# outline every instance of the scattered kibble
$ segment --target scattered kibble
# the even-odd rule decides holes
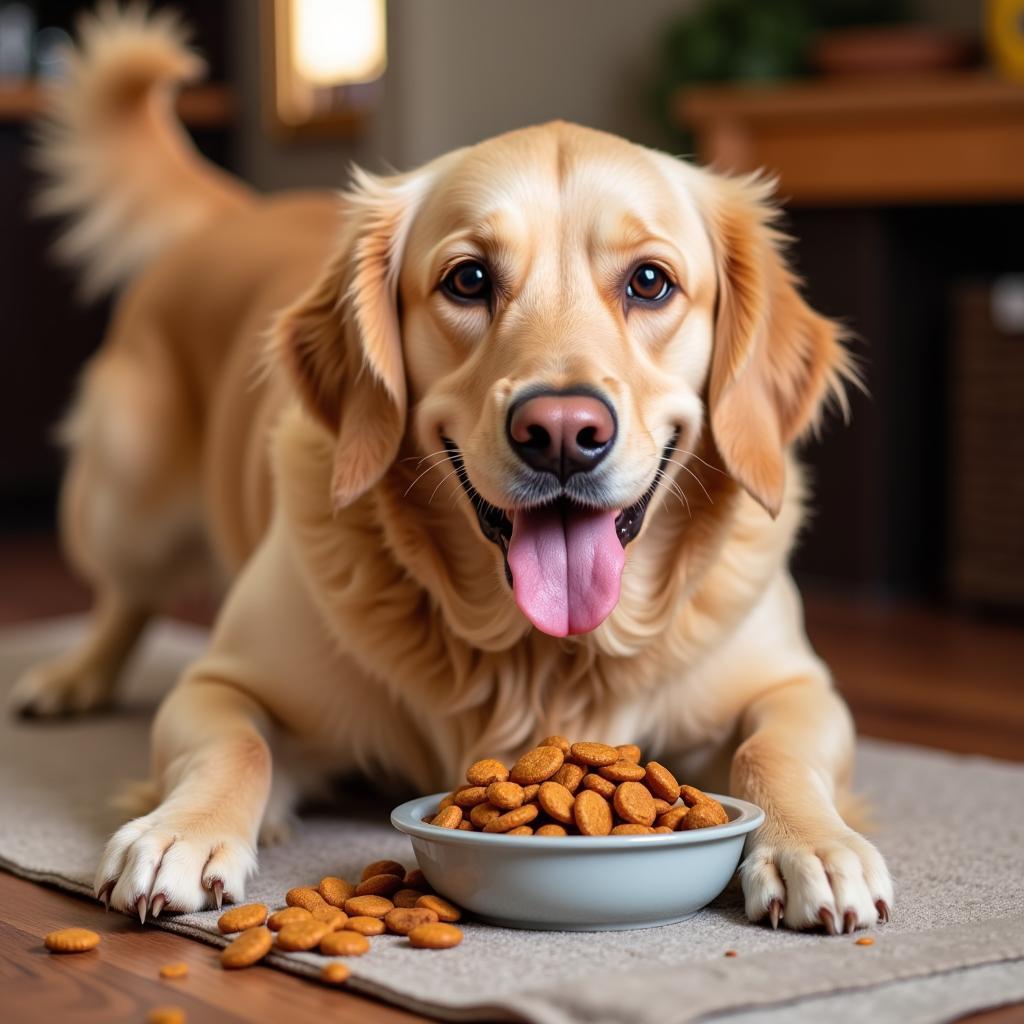
[[[147,1024],[185,1024],[187,1017],[185,1010],[178,1006],[158,1006],[148,1011],[146,1019]]]
[[[334,961],[325,965],[321,971],[320,977],[323,982],[333,985],[340,985],[345,983],[348,979],[350,975],[350,969],[344,964],[338,961]]]
[[[44,939],[44,946],[53,953],[76,953],[88,951],[97,947],[100,942],[100,934],[85,928],[72,927],[58,930],[48,933]]]
[[[186,977],[189,969],[187,963],[183,962],[173,962],[161,966],[159,970],[159,976],[166,980],[176,980]]]
[[[855,944],[862,946],[872,946],[875,942],[874,938],[869,936],[865,936],[857,939]]]

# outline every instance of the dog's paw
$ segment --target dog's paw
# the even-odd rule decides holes
[[[256,856],[253,844],[244,838],[217,831],[204,825],[205,816],[200,809],[183,812],[169,812],[158,807],[154,812],[124,824],[109,840],[96,874],[95,889],[97,897],[116,909],[138,915],[143,922],[147,916],[158,917],[161,911],[187,912],[221,906],[222,901],[240,901],[244,896],[245,884],[256,868]]]
[[[50,717],[96,710],[108,704],[113,690],[113,681],[108,673],[96,668],[87,668],[62,660],[57,660],[35,666],[26,671],[18,680],[10,692],[8,700],[11,713],[23,717]]]
[[[780,920],[788,927],[798,929],[821,927],[830,934],[842,933],[888,921],[893,901],[892,881],[882,856],[866,838],[851,830],[813,842],[801,841],[791,836],[766,837],[755,841],[740,869],[747,916],[753,921],[768,920],[776,928]]]

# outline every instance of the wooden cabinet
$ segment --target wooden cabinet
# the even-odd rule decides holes
[[[1024,267],[1024,87],[1001,82],[979,71],[884,80],[814,80],[777,87],[719,86],[682,91],[674,101],[678,121],[696,134],[699,159],[727,171],[748,172],[762,168],[778,177],[778,192],[786,207],[786,228],[795,238],[792,255],[813,305],[850,326],[871,395],[854,397],[851,425],[830,422],[821,441],[807,447],[817,509],[794,560],[799,573],[847,589],[944,596],[951,550],[951,440],[955,433],[951,349],[957,289],[965,279],[982,280]]]

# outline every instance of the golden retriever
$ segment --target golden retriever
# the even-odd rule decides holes
[[[836,324],[807,307],[782,256],[766,185],[718,175],[597,131],[560,122],[522,129],[443,156],[406,175],[356,177],[346,194],[260,196],[200,160],[170,110],[174,86],[200,67],[166,19],[108,13],[87,23],[70,79],[57,96],[42,145],[47,208],[74,217],[62,248],[85,266],[89,287],[126,284],[103,348],[89,365],[65,431],[72,456],[61,501],[68,556],[97,592],[91,633],[80,650],[21,679],[14,705],[35,715],[93,708],[110,699],[118,672],[150,615],[197,574],[213,570],[231,584],[207,652],[165,699],[155,719],[149,804],[111,838],[95,876],[98,896],[143,917],[242,899],[260,835],[280,836],[298,796],[319,778],[357,770],[429,790],[456,785],[468,762],[481,755],[510,758],[550,732],[645,746],[692,780],[757,802],[768,816],[747,847],[741,873],[749,918],[801,929],[854,930],[888,917],[893,887],[880,853],[843,819],[855,737],[848,712],[807,640],[787,558],[803,517],[804,483],[790,450],[852,373]]]

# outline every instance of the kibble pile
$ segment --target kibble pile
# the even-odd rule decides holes
[[[223,914],[217,923],[223,934],[241,933],[221,954],[222,966],[233,969],[251,966],[275,948],[284,951],[316,951],[331,957],[361,956],[370,950],[369,938],[386,932],[407,937],[411,946],[424,949],[444,949],[460,944],[463,932],[453,923],[461,919],[461,909],[433,892],[419,869],[407,871],[401,863],[381,859],[365,866],[358,884],[333,876],[322,878],[318,886],[293,887],[285,895],[285,907],[271,913],[263,903],[234,907]],[[336,961],[323,967],[322,980],[334,984],[345,981],[349,972],[344,964]]]
[[[571,742],[564,736],[554,735],[523,755],[511,768],[492,758],[475,762],[466,773],[467,783],[441,799],[437,813],[422,820],[438,827],[509,835],[538,836],[653,834],[704,828],[728,823],[728,816],[720,803],[692,786],[679,784],[672,772],[654,760],[642,765],[642,752],[635,743],[616,746],[593,742]]]

